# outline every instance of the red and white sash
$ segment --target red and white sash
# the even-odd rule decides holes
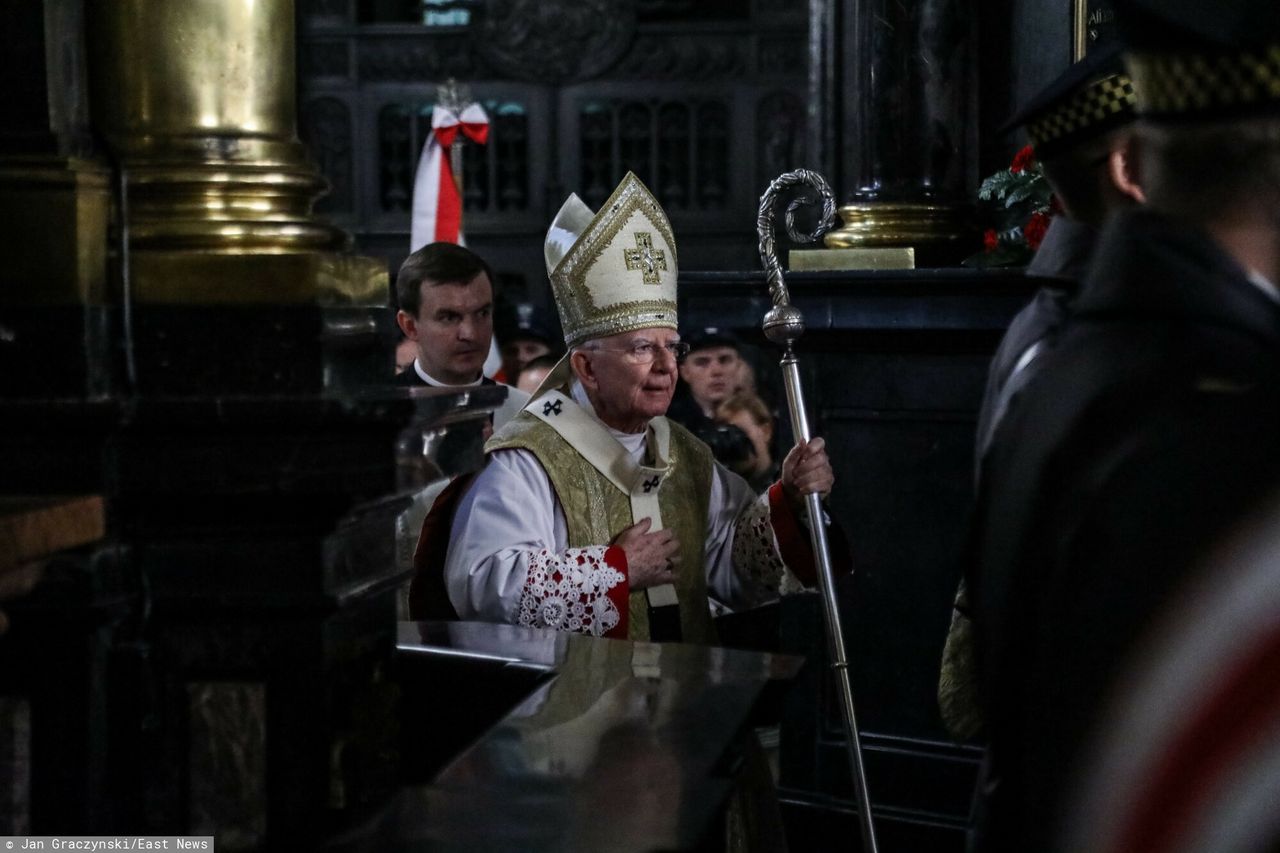
[[[480,144],[486,143],[489,130],[488,117],[479,103],[472,103],[458,114],[447,108],[435,105],[432,112],[432,131],[423,149],[414,182],[410,252],[436,241],[462,243],[461,229],[462,199],[451,166],[450,150],[459,133]]]

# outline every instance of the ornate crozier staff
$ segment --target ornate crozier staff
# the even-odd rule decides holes
[[[778,195],[784,190],[803,185],[816,189],[821,197],[823,208],[822,218],[813,234],[803,235],[794,231],[794,213],[797,208],[815,201],[809,197],[797,198],[788,205],[784,226],[795,243],[812,243],[834,223],[835,201],[828,183],[816,172],[800,169],[782,175],[773,181],[761,198],[757,222],[760,254],[766,273],[773,306],[763,318],[763,332],[768,339],[784,348],[781,366],[793,430],[797,439],[809,441],[810,431],[793,343],[804,333],[803,315],[791,304],[775,248],[774,206]],[[856,802],[859,814],[864,852],[876,853],[877,849],[863,764],[850,679],[820,496],[814,493],[807,495],[810,537],[817,557],[832,668],[839,687]]]

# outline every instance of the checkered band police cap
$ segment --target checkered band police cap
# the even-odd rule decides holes
[[[1125,63],[1134,80],[1139,116],[1153,121],[1190,122],[1271,114],[1280,116],[1280,2],[1273,0],[1141,0],[1116,0],[1117,21],[1128,46]]]
[[[1073,95],[1057,106],[1049,109],[1041,116],[1027,122],[1028,135],[1038,154],[1041,158],[1051,157],[1059,150],[1127,123],[1134,118],[1136,100],[1133,81],[1127,74],[1117,73],[1087,83]]]
[[[1079,62],[1071,66],[1025,104],[1005,127],[1025,126],[1040,159],[1051,159],[1079,144],[1100,136],[1135,119],[1135,99],[1133,82],[1125,71],[1120,45],[1115,43],[1097,48]]]
[[[1134,52],[1128,60],[1138,91],[1138,111],[1144,118],[1163,119],[1228,116],[1280,111],[1280,42],[1268,46],[1234,53],[1194,52],[1167,54]]]

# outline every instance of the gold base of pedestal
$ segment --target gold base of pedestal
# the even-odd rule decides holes
[[[265,254],[224,254],[187,251],[179,252],[139,251],[131,255],[130,283],[133,301],[138,304],[220,305],[273,304],[309,304],[386,305],[389,298],[389,275],[382,259],[332,252]]]
[[[109,173],[100,163],[72,158],[50,157],[13,157],[0,161],[0,258],[0,304],[39,306],[50,305],[103,304],[107,299],[107,234],[111,205]]]
[[[790,271],[843,271],[866,270],[902,270],[915,268],[915,250],[910,247],[876,247],[872,248],[832,248],[790,251],[788,257]]]
[[[226,252],[315,252],[342,251],[350,245],[349,234],[311,216],[312,203],[326,189],[326,182],[306,162],[274,163],[262,153],[265,144],[238,143],[237,152],[260,154],[257,160],[245,162],[197,161],[187,163],[166,158],[190,153],[176,145],[153,161],[135,157],[127,162],[130,237],[133,248],[150,251],[207,250]],[[301,146],[292,145],[294,161],[302,161]]]
[[[824,235],[824,243],[829,248],[913,247],[917,254],[935,255],[953,248],[961,252],[974,233],[965,221],[962,209],[953,206],[918,203],[893,203],[869,202],[844,205],[838,210],[843,226]]]
[[[120,270],[108,265],[108,229],[112,204],[110,173],[101,163],[71,158],[41,157],[11,157],[0,161],[0,258],[0,306],[102,305],[118,301]],[[252,238],[265,236],[265,229],[238,241],[234,235],[224,236],[217,250],[160,251],[140,249],[136,234],[130,259],[132,299],[141,304],[342,304],[385,305],[389,297],[389,277],[383,260],[331,251],[287,251],[290,239],[301,238],[291,230],[275,241],[275,250],[266,250]],[[332,233],[334,229],[318,226],[315,233]]]

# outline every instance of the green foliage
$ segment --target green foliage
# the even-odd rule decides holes
[[[1010,168],[1000,170],[983,180],[977,193],[979,221],[984,230],[984,251],[967,258],[963,265],[978,268],[1024,266],[1030,261],[1051,210],[1053,194],[1039,162],[1035,160],[1031,148],[1023,148],[1016,156]],[[1039,222],[1032,226],[1034,245],[1028,244],[1027,227],[1038,213]]]
[[[1008,170],[1003,170],[986,178],[980,187],[978,195],[979,199],[984,200],[1003,199],[1014,188],[1020,185],[1023,179],[1023,173],[1014,173]]]

